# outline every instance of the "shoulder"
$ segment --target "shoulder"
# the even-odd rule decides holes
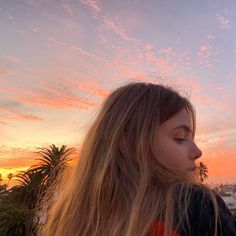
[[[191,226],[191,230],[197,233],[192,235],[208,235],[214,231],[215,225],[215,220],[217,216],[217,235],[226,235],[230,236],[232,235],[236,235],[236,224],[231,214],[223,200],[216,192],[206,186],[198,184],[194,184],[192,185],[186,186],[185,185],[181,202],[184,198],[188,198],[186,210],[188,217],[189,225]]]
[[[177,228],[180,235],[197,235],[211,235],[211,229],[213,228],[214,220],[214,208],[211,199],[212,194],[211,190],[204,186],[195,184],[182,184],[177,187],[175,193],[175,199],[176,197],[175,206],[175,220],[176,218],[175,224]]]
[[[193,206],[197,205],[199,210],[199,204],[203,204],[206,205],[211,204],[211,199],[216,197],[217,194],[214,191],[207,187],[203,185],[199,184],[180,184],[175,187],[175,195],[176,201],[189,206],[190,207],[195,207]]]

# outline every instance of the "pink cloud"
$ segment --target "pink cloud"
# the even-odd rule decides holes
[[[197,138],[195,139],[196,143],[203,144],[203,143],[207,143],[209,140],[206,138],[195,137]]]
[[[18,63],[16,64],[23,63],[23,61],[17,57],[12,55],[9,55],[3,52],[0,52],[0,56],[1,56],[6,60],[9,62],[14,63]]]
[[[0,125],[7,125],[7,123],[2,121],[0,121]]]
[[[8,88],[8,93],[14,94],[15,100],[19,102],[23,102],[28,104],[32,106],[36,105],[58,109],[69,109],[74,107],[85,110],[93,108],[98,106],[98,103],[87,100],[89,99],[79,97],[74,95],[70,93],[70,88],[63,88],[63,86],[56,86],[53,84],[49,84],[43,81],[37,81],[38,85],[42,84],[41,85],[42,89],[36,89],[14,88]],[[37,120],[36,117],[28,116],[23,116],[22,114],[22,118],[29,119],[33,119]]]
[[[212,47],[212,46],[208,44],[205,44],[201,46],[200,47],[198,51],[198,55],[200,56],[204,56],[207,57],[211,55]]]
[[[27,114],[17,113],[17,112],[11,115],[6,116],[7,119],[19,120],[24,121],[46,121],[44,120],[46,119],[35,116]]]
[[[14,109],[11,109],[6,106],[2,105],[0,105],[0,111],[2,111],[7,113],[9,114],[3,114],[2,117],[4,119],[18,120],[25,121],[44,121],[46,120],[40,117],[29,114],[25,114],[21,112],[13,110]]]
[[[2,120],[0,120],[0,126],[8,126],[6,127],[16,128],[16,126],[8,124],[8,123]],[[3,137],[3,135],[0,130],[0,136]],[[4,120],[4,117],[3,118]]]
[[[184,67],[188,67],[191,66],[191,60],[190,55],[189,57],[187,53],[182,53],[178,56],[177,60],[178,66],[182,68]]]
[[[104,16],[102,20],[103,25],[106,29],[110,29],[111,31],[117,35],[122,39],[126,41],[132,41],[133,39],[128,36],[125,31],[123,27],[114,22],[113,20],[109,18]]]
[[[165,53],[167,56],[173,55],[173,49],[170,47],[166,47],[168,48],[164,48],[160,50]]]
[[[138,75],[134,76],[134,80],[142,81],[147,82],[153,82],[151,80],[151,76],[150,76],[143,74],[136,74]]]
[[[192,60],[190,56],[187,52],[176,52],[173,48],[169,47],[165,47],[167,48],[160,48],[157,50],[156,50],[158,57],[163,59],[166,63],[166,67],[168,68],[165,72],[165,73],[169,73],[175,71],[175,73],[179,74],[183,74],[183,71],[187,69],[191,68],[192,64]],[[164,66],[164,65],[162,62],[162,66]]]
[[[7,66],[5,67],[0,67],[0,75],[3,75],[11,72],[15,70],[11,67]]]
[[[101,9],[97,1],[95,0],[80,0],[81,3],[85,5],[95,14],[99,13]]]
[[[56,39],[54,37],[50,36],[49,35],[47,39],[49,43],[55,43],[56,41]]]
[[[220,134],[215,131],[217,130],[215,130],[210,133],[204,134],[206,135],[201,135],[199,139],[198,137],[197,141],[199,141],[199,143],[206,143],[205,146],[205,148],[208,148],[209,145],[209,149],[214,149],[216,145],[217,146],[225,147],[226,144],[225,140],[226,142],[226,137],[222,135],[218,135]]]
[[[160,58],[156,58],[156,62],[159,67],[163,68],[167,67],[167,61],[164,59]]]
[[[51,35],[47,35],[45,38],[45,41],[42,41],[42,45],[46,46],[47,47],[51,47],[56,44],[56,45],[60,47],[63,46],[68,46],[68,44],[66,42],[62,41],[61,41],[57,38]]]
[[[35,33],[36,33],[40,30],[37,28],[32,28],[28,29],[30,30]]]
[[[104,35],[102,33],[98,33],[98,37],[101,43],[106,44],[107,44],[111,43],[109,39]]]
[[[148,43],[144,45],[145,49],[145,50],[149,51],[153,49],[154,46],[152,45],[154,44]]]
[[[167,58],[163,57],[159,57],[155,55],[152,51],[147,51],[145,57],[145,61],[153,64],[159,67],[159,70],[160,68],[162,72],[167,74],[173,70],[176,66],[176,64],[175,63],[171,63]]]
[[[21,60],[18,58],[14,56],[8,56],[8,60],[11,62],[18,63],[23,63],[22,60]]]
[[[225,18],[221,13],[219,13],[215,16],[217,16],[217,19],[219,23],[219,28],[220,28],[224,30],[229,30],[231,27],[230,21]]]
[[[193,101],[197,103],[202,105],[203,106],[208,106],[214,103],[214,99],[209,97],[203,96],[202,94],[198,93],[196,94],[194,94],[194,96],[192,98]]]
[[[14,30],[15,32],[23,35],[23,36],[27,36],[27,31],[21,28],[13,28],[13,32]]]
[[[71,6],[68,2],[64,2],[63,4],[62,2],[62,6],[66,12],[70,15],[73,15],[73,11]]]
[[[230,114],[234,116],[236,116],[236,112],[235,108],[231,108],[224,103],[222,103],[220,108],[221,110],[222,111]]]
[[[89,51],[77,46],[73,46],[70,48],[81,55],[90,57],[94,57],[96,55],[93,53],[89,52]]]
[[[111,69],[116,71],[117,77],[133,78],[139,74],[143,74],[144,67],[148,66],[150,72],[147,74],[153,73],[157,73],[159,78],[162,74],[166,76],[175,73],[179,73],[187,68],[191,67],[191,58],[188,54],[184,52],[180,53],[176,53],[173,48],[169,47],[157,49],[155,47],[153,44],[147,43],[143,45],[137,41],[137,44],[133,44],[132,48],[122,47],[124,46],[109,45],[109,47],[113,49],[114,53],[113,52],[114,58],[106,63],[106,67],[110,67],[107,69]]]
[[[77,80],[92,81],[93,81],[93,77],[84,72],[77,70],[72,70],[66,67],[65,67],[61,69],[63,69],[63,72],[65,72],[66,76],[63,76],[65,77],[60,80],[67,82],[65,83],[67,84],[71,87],[75,86],[75,83],[73,79],[71,78],[76,78]],[[69,81],[72,80],[73,82]]]
[[[15,147],[5,146],[5,145],[0,147],[0,164],[1,168],[7,168],[11,169],[18,168],[26,168],[32,166],[32,165],[37,163],[37,161],[35,159],[37,158],[37,154],[35,154],[36,149],[34,150],[26,148]]]
[[[208,43],[201,45],[198,50],[197,54],[199,58],[199,63],[206,68],[211,69],[215,66],[218,61],[218,59],[216,57],[216,52],[214,51],[212,46]]]
[[[12,125],[9,124],[1,120],[0,121],[0,126],[3,125],[1,126],[6,126],[16,128],[16,126]]]
[[[201,86],[200,82],[199,82],[198,78],[197,78],[193,76],[189,75],[189,76],[184,77],[185,81],[184,84],[185,82],[186,87],[190,89],[195,92],[195,93],[200,92]]]
[[[70,79],[66,79],[67,84],[68,82],[73,86],[78,87],[78,88],[83,90],[87,92],[92,95],[98,96],[104,98],[108,96],[109,92],[109,91],[100,87],[95,81],[93,82],[78,82],[74,80]]]
[[[207,36],[207,40],[208,38],[210,42],[211,41],[215,39],[216,37],[212,34],[208,34]]]
[[[17,101],[24,102],[25,102],[31,105],[37,105],[54,108],[59,109],[67,109],[75,107],[85,110],[93,108],[98,106],[98,103],[87,101],[89,100],[81,98],[77,98],[74,96],[70,96],[59,98],[52,98],[54,97],[49,98],[43,97],[38,94],[30,98],[22,97],[17,99]]]

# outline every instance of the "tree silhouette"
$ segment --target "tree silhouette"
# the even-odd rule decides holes
[[[0,188],[0,235],[10,235],[29,236],[36,235],[36,230],[37,224],[36,220],[37,216],[37,203],[42,194],[46,192],[47,188],[54,182],[58,175],[66,170],[71,160],[70,155],[74,153],[75,149],[73,148],[67,148],[65,144],[59,148],[53,144],[48,148],[38,148],[39,152],[35,152],[39,155],[39,164],[33,166],[27,170],[21,172],[14,177],[17,181],[19,183],[8,190],[6,184]],[[13,178],[13,174],[9,173],[8,177],[9,181]],[[0,173],[0,183],[2,177]]]
[[[43,184],[45,188],[49,187],[54,181],[57,178],[58,174],[64,172],[68,166],[71,160],[70,156],[75,153],[75,148],[69,148],[68,149],[66,145],[61,146],[61,148],[56,147],[53,143],[49,148],[39,148],[39,152],[35,152],[41,157],[36,160],[40,160],[39,164],[33,166],[29,169],[32,171],[41,173],[43,178],[42,183]]]
[[[208,176],[208,169],[206,165],[202,162],[199,162],[198,170],[199,172],[200,181],[203,182]]]
[[[41,185],[43,177],[42,173],[32,170],[26,170],[28,171],[23,171],[16,175],[16,179],[19,184],[12,188],[12,194],[11,194],[15,199],[15,200],[19,201],[26,206],[31,209],[33,209],[34,208],[36,204],[42,187]]]
[[[17,236],[22,236],[26,235],[26,229],[25,220],[27,216],[28,212],[29,211],[25,208],[19,208],[12,204],[4,205],[6,204],[0,204],[0,235],[8,236],[12,235]]]

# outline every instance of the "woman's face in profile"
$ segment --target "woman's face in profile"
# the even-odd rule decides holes
[[[193,125],[189,116],[185,108],[181,110],[165,122],[158,127],[155,132],[154,149],[155,154],[157,158],[162,164],[166,166],[170,169],[182,171],[193,171],[196,169],[196,165],[195,161],[202,155],[201,151],[196,145],[193,138],[193,133],[192,129]]]

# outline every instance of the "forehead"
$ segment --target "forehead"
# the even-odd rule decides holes
[[[193,130],[193,124],[192,120],[187,111],[185,108],[183,108],[177,113],[165,122],[159,126],[160,129],[168,131],[173,129],[178,126],[183,125],[190,127],[191,130]]]

